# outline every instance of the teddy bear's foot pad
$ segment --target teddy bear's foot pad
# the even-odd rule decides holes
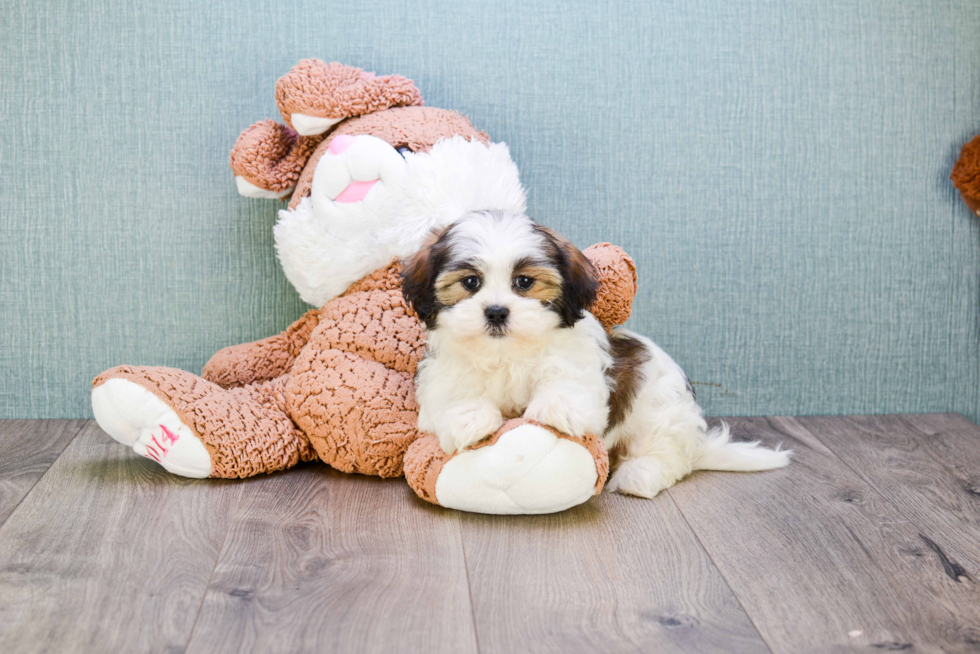
[[[480,513],[509,515],[514,514],[536,514],[558,512],[585,502],[595,493],[598,474],[595,461],[588,449],[577,441],[558,437],[550,431],[534,424],[523,424],[504,433],[494,445],[463,451],[445,462],[436,483],[435,492],[439,504],[445,507]]]
[[[130,380],[118,378],[112,378],[92,390],[92,407],[99,426],[114,439],[130,447],[138,454],[156,461],[172,474],[194,478],[210,477],[211,467],[210,455],[202,442],[191,429],[184,425],[174,410],[149,390]]]

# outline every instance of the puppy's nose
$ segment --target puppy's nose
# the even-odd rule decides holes
[[[509,310],[507,307],[496,305],[485,308],[485,316],[489,324],[496,326],[504,325],[509,315]]]

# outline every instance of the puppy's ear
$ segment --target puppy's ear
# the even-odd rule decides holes
[[[448,235],[450,227],[432,231],[419,251],[406,260],[401,275],[403,297],[430,330],[434,327],[440,306],[435,293],[435,282],[448,257]]]
[[[535,229],[542,233],[549,245],[555,265],[563,279],[562,292],[560,306],[555,306],[562,318],[563,327],[570,327],[584,317],[584,312],[595,302],[598,285],[597,276],[591,263],[580,250],[569,241],[547,228],[536,224]]]

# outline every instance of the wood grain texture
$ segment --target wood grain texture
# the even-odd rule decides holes
[[[181,651],[186,644],[243,485],[219,480],[188,480],[170,475],[156,464],[139,456],[112,440],[92,421],[81,431],[0,530],[0,652],[96,652]]]
[[[501,517],[459,513],[421,503],[402,481],[346,475],[316,464],[246,481],[188,480],[173,476],[109,439],[93,422],[84,426],[0,527],[0,652],[146,651],[237,652],[244,651],[473,652],[780,652],[873,651],[974,652],[980,650],[980,508],[980,427],[955,414],[838,418],[734,419],[736,436],[789,445],[797,454],[788,468],[763,474],[698,473],[651,501],[606,494],[557,516]],[[0,423],[0,452],[4,475],[27,479],[44,471],[38,461],[71,436],[71,424]],[[39,450],[8,446],[34,434]]]
[[[975,585],[953,581],[931,555],[925,555],[919,527],[839,459],[799,419],[734,419],[733,431],[742,438],[787,444],[797,453],[790,467],[762,474],[698,473],[669,492],[773,652],[833,651],[851,649],[937,651],[975,651],[980,645],[980,596]]]
[[[605,494],[584,505],[556,515],[504,517],[462,514],[463,540],[480,651],[485,654],[529,651],[561,654],[605,652],[765,652],[769,651],[672,502],[665,496],[651,501]]]
[[[961,416],[952,414],[872,416],[840,418],[799,418],[800,423],[837,454],[842,461],[920,528],[921,555],[930,559],[954,581],[975,583],[980,577],[980,427]]]
[[[47,420],[41,421],[14,420],[0,422],[0,526],[9,516],[74,437],[87,422],[83,420]]]
[[[389,480],[339,473],[321,465],[310,465],[273,477],[244,482],[245,493],[211,583],[188,652],[431,652],[473,653],[477,652],[457,513],[422,503],[402,480]]]

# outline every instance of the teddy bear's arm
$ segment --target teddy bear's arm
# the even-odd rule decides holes
[[[629,255],[619,247],[606,243],[599,243],[588,248],[582,252],[591,262],[596,271],[599,284],[596,300],[589,310],[607,330],[626,322],[630,315],[633,299],[637,290],[637,276],[635,264]]]
[[[224,388],[240,387],[252,383],[271,380],[280,377],[291,369],[295,358],[309,340],[313,330],[320,322],[320,310],[311,310],[281,333],[258,341],[227,347],[214,354],[204,367],[202,377]]]

